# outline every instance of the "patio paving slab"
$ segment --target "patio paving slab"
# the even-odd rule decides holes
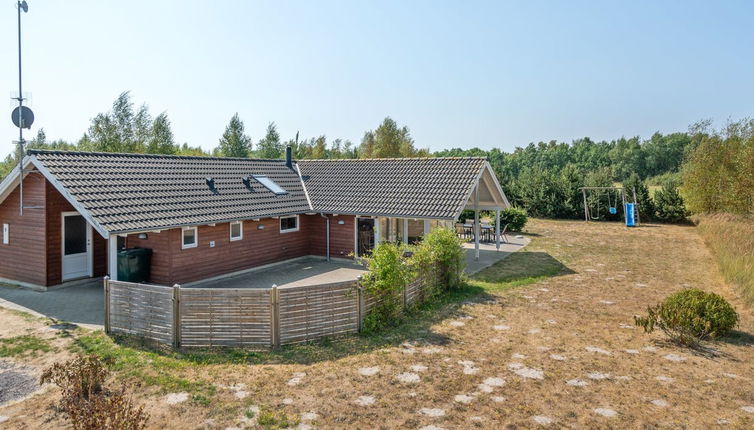
[[[518,238],[513,235],[507,235],[508,239],[508,243],[502,243],[498,252],[494,243],[481,243],[480,246],[479,260],[475,260],[475,251],[473,242],[467,242],[463,245],[466,250],[466,274],[472,275],[504,259],[509,255],[522,249],[531,241],[524,236]]]
[[[351,261],[332,260],[328,262],[324,260],[315,258],[308,258],[287,262],[269,267],[231,276],[188,284],[183,287],[190,288],[269,288],[275,285],[279,287],[286,287],[314,285],[355,280],[360,275],[365,272],[362,267]]]

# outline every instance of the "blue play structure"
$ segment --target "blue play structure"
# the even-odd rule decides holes
[[[626,203],[625,206],[625,220],[626,226],[630,227],[634,227],[636,224],[635,225],[635,220],[634,203]]]

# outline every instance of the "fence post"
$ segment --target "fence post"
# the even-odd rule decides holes
[[[277,285],[273,285],[270,290],[270,326],[271,344],[272,348],[279,346],[279,305]]]
[[[172,320],[173,328],[173,345],[175,348],[179,348],[181,343],[180,314],[180,290],[181,286],[178,284],[173,285],[173,322]]]
[[[110,334],[110,277],[105,275],[103,284],[104,290],[104,329],[106,334]]]
[[[360,333],[363,328],[363,321],[365,317],[366,311],[365,291],[364,291],[362,283],[362,275],[358,275],[356,283],[357,281],[358,311],[358,315],[359,319],[358,324],[358,329]]]

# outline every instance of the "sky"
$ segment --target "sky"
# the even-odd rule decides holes
[[[709,118],[721,126],[726,120],[754,116],[754,30],[750,27],[754,12],[753,1],[548,1],[296,1],[118,1],[28,0],[30,11],[22,16],[23,68],[24,92],[29,92],[36,119],[28,138],[43,127],[49,139],[78,140],[96,114],[108,110],[119,93],[130,90],[135,104],[147,103],[153,116],[166,110],[177,142],[212,149],[231,116],[238,111],[252,140],[260,140],[269,121],[276,122],[282,138],[326,136],[359,142],[365,131],[376,128],[386,115],[409,127],[418,147],[438,150],[455,147],[512,150],[533,141],[568,141],[586,136],[598,140],[686,130],[694,122]],[[10,120],[12,92],[17,91],[17,33],[15,0],[0,0],[0,88],[9,98],[0,130],[0,154],[9,153],[18,133]]]

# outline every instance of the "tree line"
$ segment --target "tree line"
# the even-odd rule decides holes
[[[300,139],[298,134],[283,140],[274,122],[270,122],[263,137],[256,142],[247,134],[243,121],[237,113],[231,117],[216,145],[211,151],[175,142],[167,112],[152,117],[146,104],[135,109],[128,91],[117,97],[109,111],[97,114],[82,137],[75,143],[47,139],[43,129],[27,145],[31,148],[67,150],[277,159],[284,157],[286,146],[291,146],[296,159],[349,158],[388,158],[438,156],[482,156],[488,158],[510,201],[533,216],[552,218],[582,218],[584,212],[582,195],[578,188],[585,186],[601,187],[624,185],[631,201],[635,192],[643,220],[678,221],[687,217],[685,199],[690,209],[696,212],[720,211],[751,212],[754,198],[754,121],[747,120],[731,123],[723,130],[711,131],[709,120],[695,124],[688,131],[665,134],[656,133],[646,140],[636,137],[597,141],[585,137],[568,143],[555,141],[532,143],[508,153],[496,148],[490,150],[457,148],[433,152],[418,148],[408,128],[387,117],[376,129],[366,131],[358,145],[343,139],[328,140],[325,135]],[[589,196],[589,205],[604,209],[615,206],[619,195],[607,192]],[[11,154],[0,165],[0,177],[4,177],[17,162],[19,154]],[[605,219],[620,219],[621,215],[605,213]]]

